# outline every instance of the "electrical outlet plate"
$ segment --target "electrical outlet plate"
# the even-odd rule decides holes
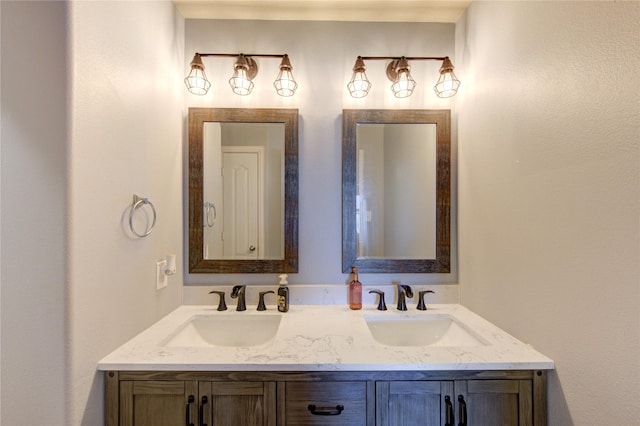
[[[156,261],[156,290],[159,290],[168,286],[168,279],[165,273],[166,265],[166,260]]]

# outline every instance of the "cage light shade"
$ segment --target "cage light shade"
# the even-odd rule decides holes
[[[395,97],[400,98],[404,98],[411,95],[417,83],[413,79],[410,73],[410,67],[408,62],[405,57],[401,57],[400,59],[392,61],[388,64],[386,72],[387,76],[393,83],[391,89]]]
[[[358,57],[355,64],[353,69],[354,73],[347,87],[352,97],[357,98],[361,98],[366,97],[372,85],[368,79],[365,72],[366,68],[363,61],[361,57]]]
[[[278,76],[274,82],[274,86],[276,90],[278,95],[285,97],[289,97],[293,95],[297,89],[298,85],[293,76],[292,72],[292,68],[291,64],[287,55],[284,55],[280,65],[280,70]]]
[[[198,95],[205,95],[211,86],[211,84],[208,80],[204,71],[204,67],[200,55],[196,53],[190,65],[191,66],[191,70],[188,76],[184,80],[186,86],[191,93]]]
[[[391,89],[395,97],[402,98],[409,97],[412,93],[417,83],[413,80],[408,68],[398,72],[398,77],[396,81],[392,84]]]
[[[447,98],[455,95],[461,83],[455,75],[453,71],[454,68],[448,56],[444,61],[440,69],[440,76],[434,88],[436,95],[441,98]]]
[[[233,76],[230,78],[229,83],[234,93],[243,96],[249,95],[253,89],[254,83],[251,81],[257,72],[257,67],[254,60],[248,60],[244,55],[240,55],[234,67],[235,69]]]

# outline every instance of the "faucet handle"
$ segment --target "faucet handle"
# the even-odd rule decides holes
[[[369,293],[370,294],[374,293],[379,295],[379,302],[377,308],[377,310],[386,311],[387,307],[385,301],[385,294],[383,291],[377,290],[370,290]]]
[[[259,301],[257,309],[259,311],[263,311],[267,309],[264,300],[264,296],[267,294],[275,294],[275,292],[271,290],[269,291],[265,291],[259,292]]]
[[[220,296],[217,310],[219,311],[223,311],[227,310],[227,307],[225,301],[225,292],[223,291],[219,291],[213,290],[215,291],[210,291],[209,294],[217,294]]]
[[[417,309],[420,310],[427,310],[427,308],[424,301],[424,295],[428,293],[435,294],[435,292],[430,290],[423,290],[418,292],[418,298],[419,300],[417,305]]]

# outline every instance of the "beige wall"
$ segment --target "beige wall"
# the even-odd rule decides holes
[[[459,219],[461,303],[553,358],[558,368],[549,379],[549,425],[595,425],[636,424],[640,416],[640,261],[639,66],[640,2],[474,2],[458,24],[456,62],[463,85],[457,102],[459,141]]]

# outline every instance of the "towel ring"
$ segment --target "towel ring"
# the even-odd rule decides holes
[[[129,223],[132,233],[141,238],[148,236],[153,230],[156,223],[157,214],[154,205],[147,198],[143,198],[133,194],[133,201],[129,215]],[[146,229],[144,233],[138,233],[135,229],[133,225],[133,216],[135,211],[145,205],[149,205],[152,211],[153,215],[153,219],[151,225]]]
[[[214,203],[209,202],[205,202],[204,205],[205,214],[204,212],[205,220],[202,222],[204,222],[204,227],[213,227],[215,223],[217,216],[217,212]]]

